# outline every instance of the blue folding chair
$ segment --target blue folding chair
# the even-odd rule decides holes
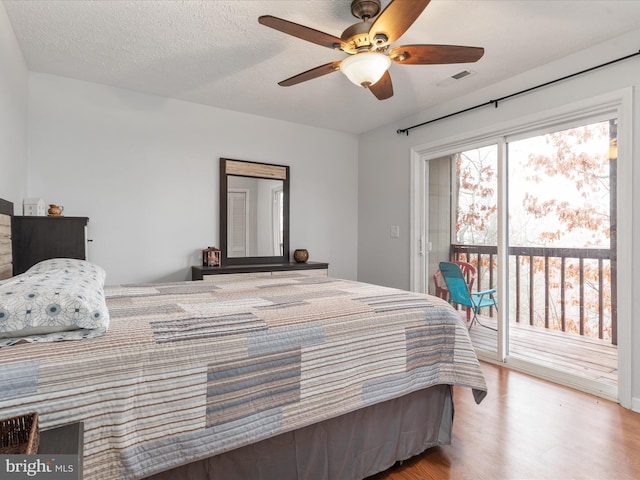
[[[480,309],[486,307],[495,307],[497,310],[497,302],[494,297],[496,290],[494,289],[478,292],[470,292],[464,276],[460,268],[456,263],[448,262],[439,262],[440,271],[449,291],[449,302],[461,305],[471,309],[473,313],[473,317],[468,327],[470,329],[475,322],[486,328],[497,330],[494,328],[483,324],[478,320],[477,315]]]

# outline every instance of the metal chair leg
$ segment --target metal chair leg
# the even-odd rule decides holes
[[[469,325],[468,330],[470,330],[474,323],[476,323],[481,326],[483,327],[497,332],[497,328],[492,327],[481,323],[477,317],[477,311],[474,307],[473,312],[473,318]],[[497,311],[497,307],[496,305],[496,309]]]

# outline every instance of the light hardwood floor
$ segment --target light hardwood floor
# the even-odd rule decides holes
[[[498,366],[482,363],[489,390],[488,395],[480,405],[476,405],[470,390],[456,387],[454,391],[455,411],[452,444],[434,448],[368,480],[579,480],[635,480],[640,478],[640,415],[608,401]]]

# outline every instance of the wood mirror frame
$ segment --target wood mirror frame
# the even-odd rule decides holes
[[[220,158],[220,229],[221,265],[228,265],[289,263],[289,204],[290,200],[289,183],[289,167],[281,165],[262,163]],[[282,255],[274,256],[228,256],[228,198],[229,176],[258,178],[283,181],[282,246]]]

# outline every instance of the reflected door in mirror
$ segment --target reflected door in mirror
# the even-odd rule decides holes
[[[244,257],[248,255],[248,245],[249,241],[248,236],[248,205],[247,201],[248,191],[239,189],[235,190],[230,189],[228,193],[228,257]]]
[[[227,235],[228,257],[266,257],[283,255],[283,228],[284,220],[283,216],[284,196],[283,181],[270,179],[229,175],[227,187]]]
[[[284,255],[283,233],[284,227],[284,191],[282,186],[275,188],[272,192],[272,224],[273,222],[272,230],[274,237],[273,243],[274,247],[274,251],[273,255],[281,256]]]

